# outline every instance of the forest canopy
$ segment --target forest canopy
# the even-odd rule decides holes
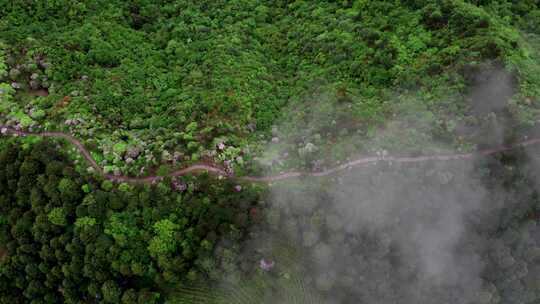
[[[232,147],[219,161],[229,160],[234,166],[245,167],[235,161],[240,149],[260,150],[260,137],[269,140],[271,127],[283,121],[291,122],[291,130],[304,126],[306,110],[318,105],[330,109],[301,135],[312,141],[319,133],[323,145],[333,142],[336,136],[347,137],[358,130],[357,143],[369,136],[395,114],[399,116],[408,105],[405,96],[412,95],[419,107],[425,107],[426,114],[435,117],[429,123],[436,136],[444,135],[454,147],[460,145],[459,136],[470,142],[476,140],[469,134],[460,134],[451,126],[462,123],[480,126],[467,109],[471,103],[463,98],[474,81],[473,76],[488,65],[500,66],[517,78],[515,99],[509,104],[510,112],[518,127],[535,122],[540,84],[540,73],[538,4],[534,1],[465,1],[461,0],[369,1],[134,1],[9,1],[0,6],[0,28],[5,70],[4,85],[16,86],[3,94],[2,120],[7,123],[69,131],[86,140],[107,170],[139,175],[149,167],[170,161],[177,151],[186,162],[195,162],[212,153],[217,143],[223,142]],[[347,121],[338,125],[349,135],[324,132],[324,126],[333,122]],[[131,157],[125,155],[130,148],[140,152]],[[289,155],[298,155],[294,148]]]
[[[540,299],[539,284],[538,194],[535,183],[535,158],[523,151],[493,154],[473,166],[479,187],[469,189],[468,179],[454,179],[459,174],[434,165],[399,167],[383,160],[388,154],[414,158],[420,155],[473,153],[496,147],[509,147],[539,133],[535,130],[540,118],[540,6],[536,0],[400,0],[389,1],[225,0],[177,1],[151,0],[0,0],[0,289],[0,303],[263,303],[281,300],[285,302],[383,303],[415,298],[398,283],[419,280],[416,260],[399,269],[399,241],[388,240],[402,232],[390,223],[375,226],[382,234],[342,223],[370,213],[342,203],[375,192],[362,202],[393,202],[386,195],[394,192],[407,213],[416,211],[421,194],[430,195],[453,215],[463,212],[463,228],[482,241],[457,240],[459,254],[481,256],[490,270],[480,271],[478,294],[466,295],[475,303],[534,303]],[[357,155],[380,158],[370,176],[329,175],[313,181],[304,172],[323,172],[341,166]],[[502,190],[486,196],[495,205],[506,201],[512,208],[454,210],[444,199],[466,191],[473,197],[481,191]],[[469,286],[462,280],[422,294],[425,300],[434,291],[450,300]],[[275,174],[300,178],[282,185],[247,183]],[[214,169],[214,173],[178,174],[190,165]],[[436,222],[438,209],[428,204],[423,215]],[[418,189],[415,193],[390,191],[393,184]],[[3,135],[40,134],[61,139]],[[317,263],[336,259],[336,268]],[[361,289],[351,288],[353,282],[362,282]]]
[[[205,278],[217,278],[230,262],[214,252],[235,252],[235,246],[219,244],[220,241],[236,242],[241,240],[250,221],[247,211],[256,201],[256,193],[247,191],[240,194],[231,191],[232,185],[202,178],[190,182],[189,190],[183,194],[177,194],[163,184],[157,187],[127,186],[104,190],[99,181],[79,175],[66,157],[51,147],[51,142],[42,141],[27,149],[15,143],[3,144],[0,154],[0,163],[4,164],[0,171],[0,215],[1,240],[0,303],[75,303],[88,302],[121,303],[161,303],[168,286],[183,281],[195,281]]]

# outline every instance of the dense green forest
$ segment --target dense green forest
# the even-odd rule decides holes
[[[135,176],[164,175],[194,163],[216,164],[237,176],[270,174],[291,170],[318,170],[335,166],[354,156],[381,153],[412,155],[465,152],[520,141],[524,135],[535,136],[540,114],[540,4],[534,0],[405,0],[383,1],[222,0],[182,1],[146,0],[0,0],[0,126],[23,130],[64,132],[79,139],[106,174]],[[276,185],[249,184],[205,174],[180,176],[149,184],[115,183],[96,172],[72,146],[58,140],[33,137],[0,137],[0,303],[398,303],[537,303],[540,299],[540,256],[537,151],[524,149],[461,165],[381,166],[314,180],[308,178]],[[449,253],[462,279],[427,280],[422,260],[421,244],[411,249],[399,229],[430,240],[438,237]],[[441,234],[423,235],[406,220],[417,216],[425,227],[460,224],[454,235]],[[373,210],[401,218],[403,225],[376,222],[382,215]],[[277,263],[265,271],[265,258]],[[369,201],[391,208],[378,210]],[[438,217],[443,210],[456,218]],[[469,201],[479,208],[460,205]],[[442,204],[423,202],[426,197]],[[462,264],[478,271],[465,271]]]
[[[78,303],[82,302],[129,303],[159,303],[163,301],[161,294],[171,285],[185,280],[194,281],[204,278],[217,278],[230,267],[237,242],[243,238],[247,227],[251,221],[248,211],[256,201],[256,193],[246,190],[241,193],[231,191],[232,185],[202,178],[190,181],[185,193],[177,194],[163,183],[156,187],[135,187],[125,184],[117,186],[80,176],[69,161],[45,140],[26,149],[14,143],[3,145],[0,155],[1,169],[1,245],[2,258],[0,294],[2,303]],[[218,243],[225,240],[229,243]]]
[[[236,158],[248,160],[272,138],[270,127],[283,124],[280,145],[289,150],[294,165],[294,156],[302,157],[297,145],[317,142],[321,153],[339,138],[350,138],[356,150],[366,149],[364,139],[373,137],[394,116],[410,115],[423,124],[423,128],[395,127],[392,132],[402,145],[417,146],[412,138],[425,138],[424,145],[433,137],[444,137],[451,146],[466,148],[476,135],[459,133],[458,124],[479,127],[484,123],[467,110],[471,102],[464,97],[475,80],[473,76],[487,66],[499,66],[511,72],[514,83],[508,108],[519,127],[535,121],[540,84],[539,9],[534,1],[163,1],[7,1],[0,6],[0,25],[4,78],[1,113],[3,122],[71,132],[84,139],[107,170],[135,174],[144,174],[148,168],[179,160],[190,162],[212,155],[220,162],[227,161],[239,170],[252,170]],[[340,159],[348,150],[342,146],[329,153]],[[221,142],[226,144],[225,151],[216,156],[215,145]]]

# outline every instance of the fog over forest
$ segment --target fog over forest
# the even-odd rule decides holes
[[[396,1],[326,0],[52,0],[32,1],[0,1],[0,304],[41,303],[175,304],[540,304],[540,2],[536,0],[404,0]]]
[[[264,260],[275,261],[275,268],[267,272],[269,276],[292,272],[299,266],[303,287],[325,303],[434,303],[532,303],[540,298],[540,228],[531,213],[539,208],[537,195],[539,166],[537,148],[528,148],[488,157],[479,156],[472,160],[433,161],[411,164],[394,163],[382,160],[378,163],[349,169],[327,180],[309,177],[297,182],[278,182],[270,188],[267,202],[270,210],[269,225],[262,229],[261,236],[248,245],[247,255],[259,254]],[[492,147],[503,143],[509,127],[504,114],[504,107],[512,93],[511,77],[499,70],[490,70],[474,77],[475,84],[468,98],[478,116],[488,116],[497,127],[484,128],[479,147]],[[291,299],[277,291],[268,290],[268,303],[275,303],[276,297],[287,304]],[[300,252],[293,261],[287,259],[289,251]],[[285,240],[289,245],[289,249],[280,249]]]

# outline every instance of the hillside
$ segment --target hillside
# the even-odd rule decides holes
[[[538,205],[535,147],[519,144],[538,137],[540,114],[540,5],[534,0],[265,1],[261,0],[205,1],[90,0],[0,1],[0,130],[0,209],[0,303],[193,303],[259,303],[265,303],[277,294],[283,302],[366,303],[390,303],[398,298],[425,303],[430,296],[445,303],[534,303],[540,299],[536,280],[539,267],[536,233]],[[456,249],[457,270],[474,256],[498,271],[466,273],[467,280],[445,279],[432,289],[418,260],[411,260],[411,268],[396,267],[402,256],[427,254],[418,248],[443,254],[430,247],[411,248],[391,222],[375,223],[375,233],[363,224],[374,209],[373,218],[403,217],[405,232],[441,239],[448,252]],[[426,228],[455,222],[482,241],[478,243],[452,235],[419,232],[404,219],[423,214]],[[507,268],[483,244],[491,240],[515,255]],[[256,266],[265,253],[286,262],[268,275]],[[378,279],[384,288],[365,282],[362,293],[349,285],[365,270],[365,276]],[[448,204],[459,207],[464,200],[479,208],[447,209],[467,216],[443,217],[438,214]],[[503,281],[500,275],[511,268],[528,267],[514,280]],[[407,294],[399,284],[411,280],[418,283],[420,295]],[[354,169],[345,165],[370,156],[374,161]],[[510,217],[503,200],[493,195],[500,192],[515,209]],[[526,298],[511,294],[517,279]],[[392,280],[377,277],[377,266],[385,276],[401,270]],[[357,224],[336,225],[336,215]],[[261,238],[276,246],[275,252],[259,242]],[[366,262],[366,269],[347,267],[360,261]],[[454,155],[451,161],[443,163],[438,155]],[[349,250],[364,258],[340,256]],[[391,209],[379,209],[370,204],[375,201]],[[397,196],[409,210],[398,209]],[[377,288],[394,291],[382,297]],[[479,203],[491,199],[496,207]],[[300,211],[289,206],[312,206]],[[510,241],[507,233],[521,234]],[[433,197],[432,204],[423,201],[423,197]],[[463,190],[463,198],[450,195]],[[358,196],[363,203],[350,205]],[[421,196],[403,188],[417,189]],[[479,199],[475,191],[488,194]]]

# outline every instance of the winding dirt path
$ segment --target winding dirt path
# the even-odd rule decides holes
[[[486,156],[520,147],[524,147],[533,145],[540,144],[540,138],[535,138],[515,143],[512,145],[504,145],[489,149],[481,150],[471,153],[439,155],[432,155],[413,157],[403,157],[393,156],[375,157],[373,156],[361,158],[347,162],[336,167],[316,172],[311,172],[291,171],[271,176],[244,176],[238,177],[229,174],[224,170],[215,165],[211,164],[197,163],[170,173],[166,175],[171,177],[184,175],[190,173],[207,172],[212,174],[242,181],[267,183],[295,178],[303,176],[308,176],[317,177],[330,175],[334,173],[354,167],[375,163],[380,161],[384,161],[398,163],[410,163],[430,161],[442,161],[470,159],[476,156]],[[78,150],[94,169],[106,178],[112,181],[134,183],[154,183],[159,181],[165,177],[152,175],[145,177],[135,177],[122,175],[118,176],[104,173],[103,168],[99,166],[84,145],[76,138],[71,135],[61,132],[33,132],[21,130],[17,130],[11,127],[0,125],[1,134],[6,135],[51,137],[61,138],[66,140],[77,147]]]

